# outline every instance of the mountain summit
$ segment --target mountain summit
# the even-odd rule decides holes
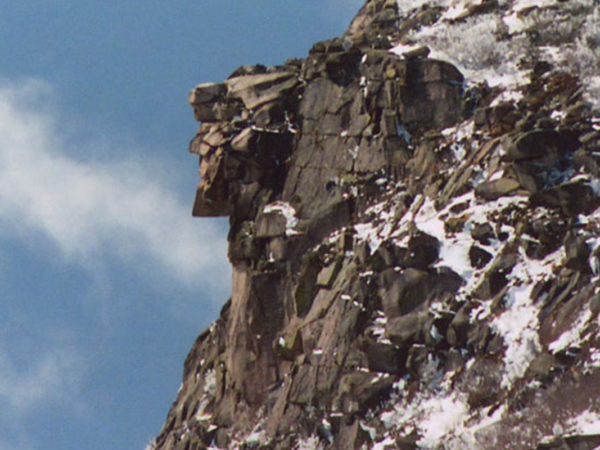
[[[200,157],[201,180],[192,212],[198,217],[229,216],[229,258],[233,267],[233,291],[218,320],[198,338],[185,363],[183,383],[161,433],[149,447],[154,450],[247,449],[592,449],[600,447],[600,7],[596,1],[464,0],[415,1],[368,0],[342,37],[315,44],[306,58],[274,67],[242,66],[221,84],[201,84],[191,92],[190,103],[201,126],[189,149]]]

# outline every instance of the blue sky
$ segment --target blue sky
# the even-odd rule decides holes
[[[159,430],[179,386],[184,358],[197,335],[213,321],[229,293],[230,271],[225,255],[226,220],[191,219],[190,211],[197,181],[197,161],[186,152],[187,145],[197,128],[187,103],[187,92],[199,82],[220,81],[241,64],[277,64],[290,57],[304,57],[313,42],[341,34],[363,1],[359,0],[204,0],[103,2],[98,0],[3,0],[0,21],[0,323],[0,450],[141,450]]]

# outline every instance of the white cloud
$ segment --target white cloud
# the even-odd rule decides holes
[[[66,421],[68,417],[75,417],[87,411],[88,407],[83,401],[80,394],[83,387],[84,374],[87,365],[79,350],[73,344],[73,339],[62,333],[45,333],[43,340],[30,336],[27,330],[16,331],[14,324],[3,322],[0,337],[0,419],[0,450],[32,450],[38,447],[33,443],[29,423],[36,417],[60,414]]]
[[[70,346],[63,343],[56,342],[33,355],[21,355],[20,359],[27,359],[27,361],[16,361],[6,347],[0,344],[0,398],[5,414],[8,410],[13,416],[22,416],[34,411],[41,406],[47,406],[55,403],[66,404],[71,407],[78,407],[77,393],[83,370],[82,360],[76,351]]]
[[[226,245],[224,231],[217,222],[190,218],[191,205],[183,203],[165,181],[164,173],[157,171],[161,160],[134,161],[126,156],[106,161],[97,158],[93,142],[77,142],[78,148],[74,150],[68,123],[60,119],[53,102],[51,89],[41,81],[27,81],[14,84],[0,84],[0,225],[3,235],[18,236],[23,242],[40,241],[53,244],[63,257],[92,268],[108,257],[118,259],[121,263],[138,268],[140,272],[163,272],[184,283],[203,286],[225,292],[229,284],[229,266],[226,260]],[[120,153],[127,156],[127,148]]]

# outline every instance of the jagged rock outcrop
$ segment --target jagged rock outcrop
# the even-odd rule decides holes
[[[279,67],[241,67],[225,83],[198,85],[189,99],[201,126],[189,149],[200,156],[201,181],[194,206],[194,216],[230,216],[229,257],[233,267],[233,292],[215,324],[199,337],[185,363],[183,386],[152,449],[255,448],[317,448],[590,449],[600,445],[599,239],[600,211],[599,178],[600,116],[593,108],[595,75],[576,64],[563,67],[546,48],[579,45],[585,40],[591,52],[600,52],[600,14],[594,2],[527,4],[523,1],[404,2],[368,0],[343,37],[314,45],[305,60],[292,60]],[[482,23],[490,26],[472,39],[489,39],[488,28],[506,54],[479,67],[469,58],[453,60],[450,48],[435,48],[459,30],[479,29]],[[545,28],[551,21],[546,14],[578,26],[558,39]],[[516,70],[496,83],[488,82],[498,65]]]

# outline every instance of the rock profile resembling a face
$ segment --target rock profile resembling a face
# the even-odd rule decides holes
[[[190,146],[190,151],[200,156],[201,183],[198,189],[193,214],[198,217],[233,216],[249,220],[265,201],[303,199],[299,206],[301,218],[310,219],[332,199],[332,189],[325,195],[325,187],[337,185],[345,178],[356,178],[381,170],[391,173],[401,172],[411,134],[432,127],[449,126],[462,118],[462,76],[451,64],[426,58],[426,52],[406,59],[371,45],[348,44],[350,33],[344,38],[316,44],[306,60],[294,60],[281,67],[266,68],[262,66],[242,67],[222,84],[200,84],[190,94],[190,103],[201,126]],[[315,165],[308,161],[323,161]]]

